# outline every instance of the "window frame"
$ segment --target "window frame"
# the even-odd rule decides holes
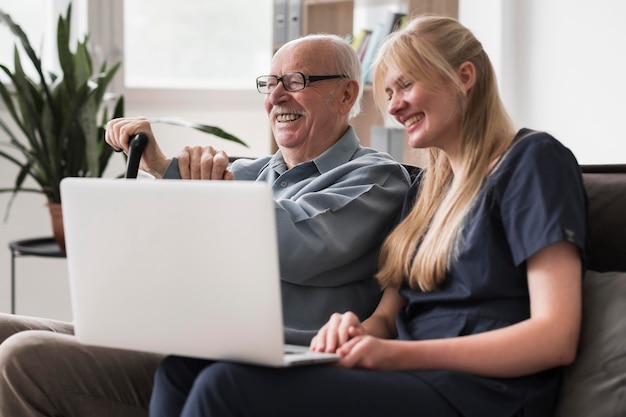
[[[113,92],[124,95],[127,108],[138,108],[145,109],[158,108],[158,103],[167,103],[167,107],[173,107],[192,110],[200,107],[204,110],[222,110],[226,108],[237,108],[241,107],[259,109],[259,97],[254,84],[254,80],[250,80],[250,89],[222,89],[194,88],[189,89],[175,88],[140,88],[126,87],[124,83],[124,72],[122,67],[111,84]],[[110,64],[122,61],[124,52],[124,23],[123,0],[88,0],[88,24],[90,36],[94,44],[97,45],[103,59]],[[271,53],[271,45],[268,45],[268,53]]]

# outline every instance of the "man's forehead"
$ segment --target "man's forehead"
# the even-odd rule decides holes
[[[316,74],[326,69],[328,60],[322,57],[323,52],[322,48],[317,47],[314,42],[304,42],[292,46],[287,49],[279,51],[277,53],[272,61],[272,74],[283,74],[293,72],[301,72],[305,74]]]

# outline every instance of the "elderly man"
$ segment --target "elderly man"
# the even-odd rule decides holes
[[[113,119],[107,126],[106,141],[116,149],[127,150],[129,137],[144,132],[149,139],[139,167],[159,178],[266,181],[271,184],[274,194],[278,234],[286,342],[306,344],[333,312],[351,310],[365,318],[373,311],[380,297],[380,290],[373,279],[380,244],[397,220],[409,179],[403,167],[387,155],[361,146],[348,120],[358,113],[361,93],[361,65],[353,49],[341,38],[331,35],[311,35],[285,44],[274,56],[270,75],[257,77],[257,90],[265,95],[265,106],[279,150],[274,155],[254,160],[238,160],[229,166],[227,154],[209,147],[187,147],[175,158],[167,158],[160,149],[146,118]],[[0,416],[147,416],[154,373],[163,356],[159,355],[80,345],[73,336],[71,324],[0,314],[0,361]]]

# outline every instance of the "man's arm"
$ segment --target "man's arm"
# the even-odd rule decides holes
[[[399,219],[399,211],[408,187],[406,172],[399,164],[388,162],[352,161],[328,174],[337,174],[332,184],[323,175],[311,181],[297,193],[289,198],[277,198],[277,220],[281,273],[281,278],[287,282],[310,286],[337,286],[364,279],[376,269],[378,250],[384,238]]]

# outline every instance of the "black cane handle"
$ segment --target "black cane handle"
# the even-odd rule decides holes
[[[132,179],[137,178],[142,153],[148,143],[148,139],[147,135],[143,133],[139,133],[130,139],[129,146],[126,170],[125,174],[125,178]]]

